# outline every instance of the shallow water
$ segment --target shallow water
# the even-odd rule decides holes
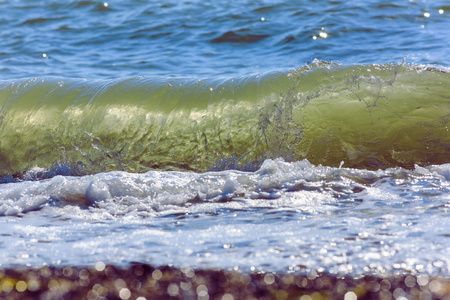
[[[393,1],[383,5],[375,1],[308,1],[304,3],[274,1],[244,2],[167,2],[162,5],[137,1],[119,2],[77,1],[70,2],[18,1],[2,3],[0,52],[0,267],[93,266],[98,262],[126,266],[133,262],[183,267],[280,272],[323,272],[352,275],[405,273],[449,276],[450,258],[450,155],[449,118],[450,114],[449,7],[444,1]]]
[[[398,168],[376,171],[340,168],[317,167],[306,161],[294,163],[266,160],[260,170],[251,173],[236,171],[197,173],[152,171],[142,174],[119,172],[102,173],[81,177],[56,177],[41,181],[4,184],[1,191],[3,241],[0,254],[6,265],[39,266],[44,264],[92,266],[99,261],[123,265],[132,262],[159,264],[187,265],[197,268],[221,268],[245,271],[265,271],[280,272],[316,270],[342,274],[381,274],[401,272],[440,274],[448,276],[450,240],[448,213],[450,209],[449,164],[425,168],[418,167],[413,171]]]

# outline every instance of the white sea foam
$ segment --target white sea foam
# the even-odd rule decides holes
[[[136,174],[117,171],[79,177],[65,176],[56,176],[51,179],[4,184],[0,186],[0,215],[15,215],[52,206],[80,205],[90,207],[92,211],[103,208],[113,215],[122,215],[131,212],[142,211],[151,214],[176,207],[187,209],[197,203],[219,203],[229,201],[257,199],[291,199],[296,192],[314,191],[321,192],[326,191],[331,197],[338,198],[344,197],[351,198],[362,191],[367,190],[367,185],[383,178],[396,177],[414,181],[416,177],[433,178],[437,180],[443,180],[442,185],[446,187],[450,174],[450,164],[431,166],[426,168],[417,166],[413,172],[401,168],[375,171],[315,166],[305,160],[298,162],[289,163],[280,159],[270,160],[265,161],[259,170],[255,172],[228,171],[199,173],[189,172],[174,172],[152,171],[141,174]],[[44,169],[35,167],[30,174],[35,171],[44,172]],[[293,209],[299,208],[293,205]]]
[[[449,164],[409,170],[399,168],[375,171],[315,166],[306,161],[288,163],[279,159],[265,161],[257,172],[228,171],[199,173],[153,171],[141,174],[112,172],[80,177],[60,176],[40,181],[27,181],[0,185],[0,220],[5,241],[0,247],[0,259],[4,265],[34,265],[51,264],[94,265],[98,262],[125,264],[136,261],[159,264],[189,265],[193,267],[236,268],[243,270],[304,271],[314,269],[336,273],[384,273],[388,272],[447,273],[450,266],[449,202],[450,186],[448,179]]]

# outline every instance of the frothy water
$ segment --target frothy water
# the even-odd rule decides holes
[[[197,173],[152,171],[142,174],[115,172],[79,177],[58,176],[47,180],[6,184],[1,187],[1,202],[3,242],[0,253],[4,266],[27,265],[32,266],[68,264],[92,267],[98,261],[123,265],[136,261],[155,264],[187,265],[198,268],[216,268],[283,272],[316,270],[342,274],[382,274],[396,272],[427,273],[448,275],[450,240],[448,215],[450,208],[450,168],[448,164],[424,168],[418,167],[411,171],[399,168],[375,171],[315,166],[306,161],[290,163],[279,160],[265,160],[260,170],[253,172],[232,171]]]

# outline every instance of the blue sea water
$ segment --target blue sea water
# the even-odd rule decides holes
[[[182,267],[281,272],[324,272],[355,275],[405,273],[449,276],[450,260],[450,74],[450,5],[445,1],[227,1],[4,1],[0,2],[0,267],[95,266],[98,262],[126,266],[133,262]]]
[[[344,64],[370,64],[401,63],[405,57],[408,62],[420,64],[435,64],[448,66],[448,42],[450,35],[448,30],[449,4],[445,1],[355,1],[269,1],[111,1],[3,1],[0,19],[1,40],[0,65],[2,79],[22,78],[42,75],[104,79],[138,76],[217,77],[246,75],[282,69],[295,69],[316,59],[338,62]]]

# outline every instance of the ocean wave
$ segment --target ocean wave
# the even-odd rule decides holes
[[[449,124],[450,108],[450,76],[447,69],[440,67],[398,64],[344,66],[336,64],[316,61],[291,72],[277,72],[233,78],[200,79],[145,77],[124,78],[113,80],[95,80],[47,77],[0,81],[0,174],[5,182],[12,178],[25,178],[28,171],[36,167],[53,170],[55,175],[83,175],[118,170],[130,172],[145,172],[151,170],[184,170],[199,171],[233,169],[255,171],[266,158],[282,158],[289,162],[305,159],[316,165],[337,166],[343,161],[347,167],[374,169],[393,167],[414,168],[414,164],[421,165],[443,164],[449,162],[450,144]]]

